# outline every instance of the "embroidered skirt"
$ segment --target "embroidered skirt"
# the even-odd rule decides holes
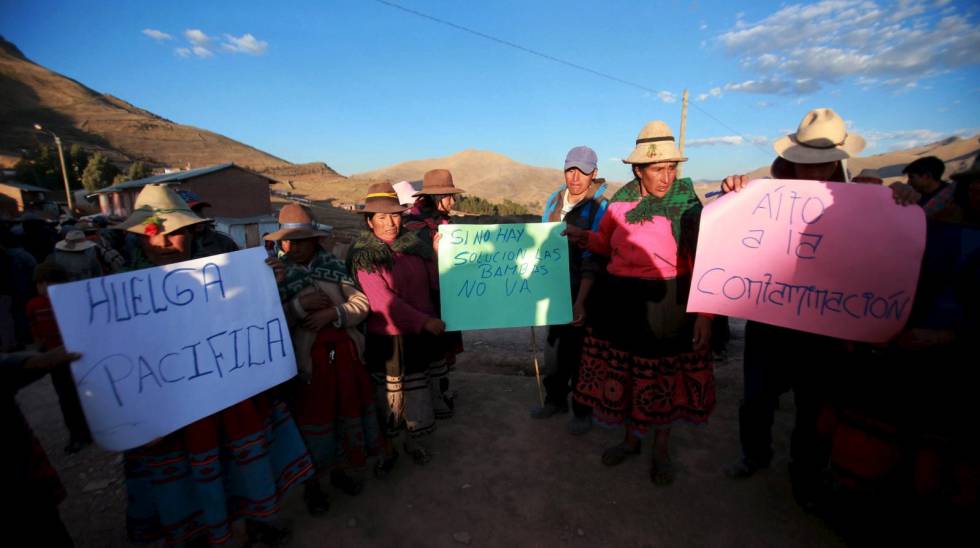
[[[336,467],[353,468],[364,466],[368,457],[379,455],[381,439],[375,404],[375,390],[365,365],[358,356],[357,348],[345,330],[326,328],[319,332],[311,350],[312,374],[309,384],[297,378],[292,381],[290,401],[294,416],[318,471],[331,470]]]
[[[591,319],[584,342],[579,378],[574,395],[575,401],[591,407],[595,421],[607,425],[623,425],[636,435],[643,436],[652,428],[666,428],[679,421],[705,423],[715,407],[715,386],[711,351],[695,352],[692,347],[694,316],[686,313],[687,279],[645,280],[607,276],[593,288]]]
[[[127,528],[131,541],[145,543],[162,540],[168,545],[177,545],[205,536],[209,545],[222,545],[232,541],[231,524],[241,517],[268,522],[277,516],[285,495],[294,487],[314,475],[314,466],[297,427],[284,403],[275,401],[265,392],[189,425],[151,444],[126,452],[124,468],[128,495]]]
[[[435,419],[452,417],[452,412],[442,395],[441,382],[449,373],[443,357],[441,341],[436,337],[428,334],[412,335],[385,335],[368,333],[365,357],[376,386],[379,415],[387,436],[394,437],[402,430],[406,430],[411,437],[422,437],[435,431]]]

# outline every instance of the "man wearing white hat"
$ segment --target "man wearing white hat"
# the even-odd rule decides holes
[[[793,390],[797,418],[792,435],[790,472],[794,497],[804,509],[814,509],[822,493],[822,476],[829,462],[830,445],[817,431],[817,415],[833,388],[831,367],[848,358],[841,340],[752,321],[747,321],[745,332],[743,399],[739,409],[739,427],[742,455],[735,463],[725,468],[725,474],[732,478],[745,478],[770,465],[773,455],[771,430],[780,394]],[[787,179],[846,182],[845,162],[860,153],[865,147],[865,140],[859,135],[849,132],[843,119],[829,107],[809,111],[801,121],[796,132],[776,140],[772,145],[779,157],[773,165],[774,176]],[[919,194],[905,185],[892,186],[893,197],[900,206],[914,204]],[[740,191],[749,181],[747,176],[727,176],[721,185],[724,192]]]

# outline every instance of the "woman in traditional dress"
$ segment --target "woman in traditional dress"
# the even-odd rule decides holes
[[[286,204],[279,213],[281,229],[266,236],[264,240],[279,242],[283,251],[278,258],[270,258],[267,262],[275,269],[300,373],[290,384],[290,403],[293,414],[316,466],[318,474],[329,473],[332,484],[350,495],[358,495],[363,488],[363,481],[347,472],[364,467],[367,457],[379,454],[381,440],[375,409],[373,384],[363,362],[364,336],[356,327],[368,317],[369,307],[366,296],[357,289],[343,262],[320,246],[320,239],[328,235],[318,230],[309,211],[297,204]],[[329,508],[329,499],[321,488],[318,476],[306,481],[305,499],[310,515],[324,514]]]
[[[429,242],[433,241],[441,225],[450,224],[450,213],[455,205],[457,196],[463,193],[463,189],[455,187],[451,172],[444,169],[434,169],[423,174],[422,187],[415,195],[416,199],[415,205],[403,214],[403,222],[406,230],[418,232],[422,239]],[[441,338],[445,360],[430,370],[430,376],[439,383],[444,403],[437,406],[436,411],[437,418],[447,418],[452,416],[454,405],[454,395],[449,389],[449,370],[454,367],[458,355],[464,351],[461,331],[453,331],[442,334]],[[440,311],[439,296],[437,292],[436,297],[436,311]],[[432,259],[437,264],[437,259],[434,255]]]
[[[603,452],[602,463],[612,466],[641,451],[641,438],[654,431],[650,478],[657,486],[671,483],[675,477],[668,446],[671,425],[679,421],[704,424],[715,407],[715,386],[710,348],[711,316],[686,313],[701,207],[689,179],[676,179],[676,164],[685,160],[676,147],[669,127],[661,121],[652,121],[642,129],[636,141],[636,148],[624,162],[632,165],[635,178],[613,196],[596,232],[570,226],[565,229],[569,240],[599,254],[609,256],[608,277],[594,289],[593,325],[587,332],[579,381],[573,398],[593,408],[593,417],[601,424],[626,426],[625,440]]]
[[[385,455],[376,468],[376,475],[382,476],[388,472],[397,457],[393,441],[401,430],[407,430],[409,438],[403,447],[419,465],[431,460],[431,453],[422,440],[435,430],[435,406],[443,400],[440,389],[430,376],[430,367],[443,359],[439,337],[445,331],[445,324],[439,319],[435,306],[438,278],[431,258],[439,236],[430,243],[421,239],[416,232],[402,230],[402,213],[406,208],[400,205],[390,182],[370,185],[362,212],[369,230],[352,245],[349,260],[350,268],[368,299],[372,310],[367,322],[366,362],[379,388],[378,403],[383,410],[382,419],[386,433]]]
[[[285,404],[264,392],[188,425],[151,443],[125,452],[124,468],[128,495],[127,527],[131,541],[145,543],[162,540],[168,545],[224,545],[233,542],[233,523],[245,517],[247,531],[252,540],[275,546],[288,541],[289,531],[276,522],[282,501],[292,488],[314,476],[314,466],[298,429]],[[139,194],[130,217],[117,226],[139,236],[139,246],[130,261],[132,270],[175,263],[192,258],[193,226],[206,220],[198,217],[172,189],[163,185],[147,185]]]

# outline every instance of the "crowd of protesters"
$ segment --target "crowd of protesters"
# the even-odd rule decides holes
[[[340,258],[325,247],[326,234],[305,207],[288,203],[279,213],[280,230],[264,236],[273,252],[266,262],[274,273],[296,355],[297,377],[124,454],[128,536],[135,542],[162,542],[168,545],[222,545],[240,536],[270,545],[285,544],[291,533],[278,517],[285,497],[301,484],[307,512],[317,516],[330,510],[330,498],[320,479],[352,496],[363,491],[368,465],[377,479],[390,474],[403,451],[416,465],[429,464],[438,421],[453,418],[456,406],[448,377],[463,349],[461,333],[448,331],[440,316],[438,226],[447,223],[459,193],[448,170],[427,171],[420,189],[399,199],[405,184],[373,183],[363,199],[364,232]],[[793,391],[796,415],[790,448],[792,493],[804,509],[817,512],[846,503],[856,510],[869,500],[919,504],[923,512],[970,509],[976,506],[978,444],[971,428],[970,393],[977,382],[969,350],[980,325],[980,255],[974,241],[980,227],[980,167],[976,165],[945,183],[943,161],[929,156],[907,165],[908,184],[892,184],[895,207],[922,207],[928,219],[925,257],[912,317],[901,334],[888,344],[870,345],[749,321],[745,329],[743,396],[739,408],[740,454],[723,474],[742,481],[769,467],[773,459],[772,423],[782,393]],[[596,151],[582,145],[569,150],[564,163],[564,183],[547,199],[541,221],[566,223],[573,322],[549,327],[550,364],[544,403],[530,411],[535,420],[572,412],[567,432],[581,437],[595,424],[622,428],[623,440],[602,452],[601,463],[614,467],[650,447],[649,479],[660,488],[676,480],[669,433],[680,423],[706,424],[716,406],[714,363],[728,318],[686,312],[702,207],[691,180],[676,176],[683,157],[667,124],[656,120],[643,126],[627,159],[634,179],[613,193],[598,175]],[[111,226],[105,218],[56,224],[28,215],[3,225],[0,288],[3,357],[4,429],[16,442],[5,453],[21,505],[16,527],[35,543],[62,547],[72,542],[56,511],[65,491],[12,397],[20,387],[50,373],[70,438],[65,452],[76,453],[92,442],[68,363],[79,356],[65,352],[46,290],[51,285],[235,251],[235,241],[215,230],[199,197],[157,184],[142,189],[128,218]],[[864,149],[864,141],[831,109],[817,109],[805,115],[796,132],[774,142],[773,178],[882,184],[876,171],[850,177],[846,163]],[[744,175],[726,177],[720,191],[737,193],[750,182]]]

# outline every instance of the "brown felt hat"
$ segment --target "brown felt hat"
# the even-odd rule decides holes
[[[426,172],[423,176],[423,180],[422,189],[414,194],[415,196],[428,195],[445,195],[462,193],[465,191],[454,186],[452,175],[449,170],[441,169],[436,169]]]
[[[328,234],[318,229],[309,211],[301,205],[293,203],[288,203],[280,210],[279,217],[280,229],[265,236],[264,239],[268,241],[295,240],[328,236]]]
[[[397,193],[390,182],[384,182],[371,184],[366,195],[364,208],[358,211],[358,213],[366,214],[379,213],[401,213],[408,209],[399,202]]]

